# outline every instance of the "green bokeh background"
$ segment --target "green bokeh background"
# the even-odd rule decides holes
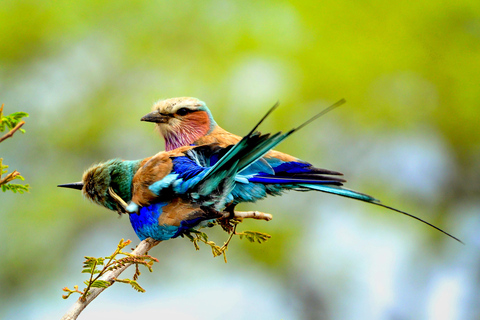
[[[152,155],[165,147],[150,124],[138,121],[158,99],[190,95],[205,101],[222,127],[237,134],[245,134],[277,99],[282,105],[266,123],[263,131],[289,129],[340,98],[347,98],[347,104],[299,132],[277,148],[323,167],[345,173],[350,188],[374,195],[389,205],[411,212],[455,234],[467,243],[463,246],[425,226],[389,211],[337,197],[314,193],[293,193],[244,207],[274,213],[272,222],[248,221],[244,228],[272,233],[273,238],[262,246],[234,240],[228,252],[229,263],[211,257],[207,247],[197,253],[185,238],[166,242],[149,252],[161,260],[152,274],[143,274],[140,280],[148,291],[142,295],[118,283],[89,306],[82,318],[149,316],[246,319],[479,319],[480,221],[480,3],[472,0],[410,2],[354,1],[15,1],[3,0],[0,9],[0,102],[5,104],[5,113],[28,111],[26,134],[17,134],[0,145],[3,162],[20,171],[32,188],[29,194],[0,193],[0,318],[44,319],[59,318],[74,301],[61,299],[61,287],[81,284],[85,276],[79,273],[84,255],[108,255],[122,237],[138,242],[126,219],[86,201],[78,192],[56,188],[57,184],[78,181],[90,164],[113,158],[136,159]],[[218,243],[225,239],[223,233],[211,230]]]

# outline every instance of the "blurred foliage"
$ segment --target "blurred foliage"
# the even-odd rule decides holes
[[[113,158],[139,159],[152,155],[163,148],[163,143],[149,125],[139,121],[155,100],[178,96],[193,96],[205,101],[222,127],[241,135],[276,101],[282,105],[265,126],[265,130],[291,128],[315,113],[323,106],[344,97],[348,104],[283,143],[279,149],[326,168],[344,172],[352,188],[372,194],[390,204],[418,215],[468,241],[456,233],[469,218],[458,213],[459,208],[478,207],[480,188],[480,131],[477,127],[480,99],[480,2],[471,0],[398,2],[372,1],[179,1],[72,1],[4,0],[0,8],[0,98],[8,105],[18,106],[32,116],[27,139],[19,135],[15,144],[2,142],[2,150],[29,180],[35,191],[21,196],[11,193],[2,193],[0,219],[0,242],[6,243],[15,238],[14,247],[4,246],[0,251],[4,263],[0,271],[0,311],[27,296],[32,283],[49,284],[61,270],[72,274],[63,258],[78,247],[78,240],[97,230],[109,231],[114,239],[135,237],[126,219],[116,220],[103,209],[80,199],[82,195],[69,190],[56,190],[55,185],[80,180],[82,172],[93,163]],[[308,254],[306,240],[318,238],[337,248],[349,236],[340,232],[332,242],[318,231],[341,211],[324,209],[328,203],[344,204],[332,198],[293,193],[280,198],[270,199],[249,207],[274,213],[275,219],[269,223],[249,222],[248,228],[272,234],[272,238],[261,247],[242,243],[238,263],[261,265],[276,270],[277,281],[288,288],[295,282],[299,300],[307,290],[300,285],[299,262],[313,256],[328,263],[338,252],[331,248]],[[380,216],[375,210],[352,205],[350,215],[365,227],[376,225],[387,234],[403,234],[406,228],[419,239],[429,238],[427,250],[442,254],[449,239],[415,224],[397,224],[391,215]],[[345,265],[322,279],[336,279],[334,288],[345,288],[348,269]],[[185,258],[178,242],[172,241],[168,251],[172,260]],[[346,297],[345,292],[338,289],[338,297]]]
[[[19,172],[15,170],[12,172],[8,174],[3,178],[2,179],[2,175],[7,173],[8,172],[7,168],[10,166],[6,165],[3,165],[3,160],[4,159],[0,158],[0,186],[3,192],[9,190],[15,193],[17,192],[22,193],[29,190],[29,185],[24,185],[9,183],[13,180],[17,179],[24,180],[24,179],[20,174]]]
[[[0,107],[0,133],[6,130],[4,129],[9,129],[6,134],[0,136],[0,143],[11,137],[18,131],[25,133],[25,130],[20,127],[25,123],[22,120],[23,117],[28,117],[28,114],[23,112],[16,112],[9,115],[4,116],[3,112],[4,106],[3,103]],[[7,175],[2,179],[2,175],[8,172],[7,168],[10,166],[3,164],[3,158],[0,158],[0,186],[3,192],[9,190],[15,193],[17,192],[22,193],[29,190],[29,184],[25,185],[9,183],[15,179],[24,180],[24,179],[19,172],[15,170]]]

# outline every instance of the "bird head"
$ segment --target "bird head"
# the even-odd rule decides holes
[[[164,137],[167,151],[183,146],[189,145],[193,143],[201,137],[211,132],[217,126],[211,113],[206,104],[198,99],[189,97],[182,97],[180,98],[173,98],[159,101],[154,104],[151,112],[140,119],[143,121],[154,122],[159,133]]]
[[[58,187],[73,188],[81,191],[86,198],[99,205],[119,213],[125,213],[124,204],[130,201],[132,196],[132,180],[135,173],[140,166],[141,160],[133,161],[129,161],[114,159],[106,162],[100,163],[92,166],[84,172],[82,181],[68,184],[58,185]]]

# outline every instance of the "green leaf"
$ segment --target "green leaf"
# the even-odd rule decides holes
[[[100,273],[101,271],[102,270],[96,269],[95,268],[92,272],[92,268],[84,268],[81,272],[81,273],[96,274]]]
[[[129,284],[131,284],[132,288],[134,288],[136,291],[144,293],[146,290],[141,287],[136,281],[133,281]]]
[[[9,190],[15,193],[18,191],[19,193],[23,194],[24,192],[28,192],[30,187],[27,183],[27,185],[13,184],[4,184],[2,185],[1,185],[3,193],[4,192],[8,190]]]
[[[256,242],[261,243],[265,242],[272,237],[271,236],[271,235],[265,233],[253,231],[245,231],[243,232],[238,234],[241,240],[244,236],[248,241],[252,242]]]
[[[29,115],[28,113],[24,112],[15,112],[11,114],[7,117],[11,117],[15,119],[21,119],[23,117],[28,117]]]
[[[83,264],[83,268],[91,268],[95,267],[97,258],[85,256],[84,258],[86,259]]]
[[[73,292],[69,292],[65,295],[62,295],[63,300],[64,299],[68,299]]]
[[[0,131],[4,131],[6,126],[10,129],[14,128],[18,123],[22,121],[21,118],[26,117],[28,117],[28,113],[22,112],[16,112],[6,116],[2,116],[0,120]],[[25,132],[24,130],[20,129],[20,131]]]
[[[139,292],[145,292],[145,289],[142,288],[137,281],[129,279],[116,279],[116,282],[127,283],[131,285],[133,289],[134,289]]]
[[[91,287],[102,288],[107,288],[112,284],[108,281],[100,280],[95,280],[91,285]]]

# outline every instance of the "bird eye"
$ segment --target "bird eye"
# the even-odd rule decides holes
[[[178,115],[183,116],[189,113],[190,110],[186,108],[181,108],[175,113]]]

